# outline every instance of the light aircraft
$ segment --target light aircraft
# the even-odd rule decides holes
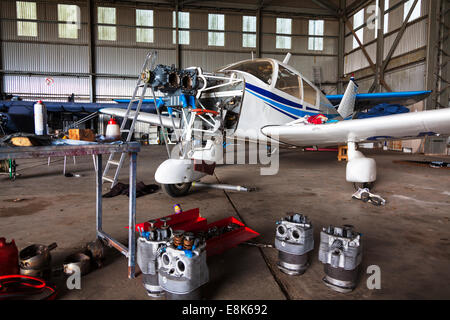
[[[418,138],[431,135],[450,134],[450,108],[428,111],[407,113],[367,119],[351,119],[357,108],[368,108],[386,102],[408,105],[424,99],[429,95],[430,91],[358,94],[358,86],[352,77],[343,96],[326,96],[310,81],[288,64],[290,53],[283,62],[267,58],[246,60],[226,66],[213,73],[206,73],[199,66],[177,71],[174,67],[158,65],[147,70],[141,75],[153,92],[153,98],[157,101],[156,91],[172,99],[167,103],[157,103],[157,111],[165,106],[169,112],[169,117],[141,112],[136,120],[175,129],[178,141],[175,151],[158,168],[155,174],[156,181],[162,184],[166,192],[173,197],[187,194],[192,183],[211,173],[215,167],[208,166],[205,161],[218,162],[223,155],[223,136],[252,141],[268,140],[272,144],[287,145],[303,147],[312,146],[348,145],[348,161],[346,169],[346,181],[356,183],[373,183],[376,179],[376,164],[374,159],[366,158],[357,148],[359,143],[367,142]],[[306,122],[304,117],[321,114],[332,121],[321,124],[311,124]],[[99,112],[123,118],[125,111],[114,108],[106,108]],[[196,133],[202,133],[202,138],[196,137]]]

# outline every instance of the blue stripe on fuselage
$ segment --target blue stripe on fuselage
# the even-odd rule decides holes
[[[317,111],[315,112],[309,112],[301,110],[302,105],[286,99],[275,94],[271,92],[247,83],[246,86],[246,91],[263,100],[266,104],[280,112],[294,119],[308,115],[317,115],[321,110],[307,107],[307,109]],[[327,116],[331,119],[338,116],[338,114],[334,115],[332,114]]]
[[[317,113],[303,111],[299,109],[290,107],[284,105],[269,99],[266,97],[256,93],[249,89],[245,90],[250,93],[264,101],[266,104],[280,112],[293,118],[296,119],[300,117],[304,117],[306,115],[316,115]]]

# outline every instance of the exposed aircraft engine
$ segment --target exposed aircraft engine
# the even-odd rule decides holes
[[[171,141],[176,140],[177,145],[171,152],[170,159],[160,165],[155,175],[157,181],[165,186],[166,191],[173,196],[180,195],[181,191],[173,185],[185,185],[198,180],[206,174],[212,174],[216,162],[223,158],[223,141],[224,136],[233,134],[237,127],[241,110],[242,99],[245,86],[244,79],[236,74],[208,73],[197,67],[178,70],[172,66],[157,65],[154,70],[148,70],[142,74],[142,78],[151,85],[154,92],[158,110],[167,111],[172,121],[174,130]],[[182,193],[188,192],[189,188],[184,188]],[[174,125],[177,121],[181,125]],[[167,190],[170,186],[174,190]],[[175,122],[174,117],[178,118]]]
[[[177,69],[173,66],[157,65],[154,70],[148,70],[143,72],[141,76],[143,80],[151,85],[155,91],[160,91],[166,93],[173,93],[179,89],[180,84],[180,80],[179,75]]]
[[[319,259],[324,265],[324,270],[326,275],[323,279],[324,283],[333,290],[344,293],[352,291],[356,286],[359,268],[362,260],[362,252],[361,235],[353,230],[352,226],[337,227],[329,226],[328,228],[324,228],[320,235]]]
[[[313,226],[306,216],[299,214],[295,214],[287,217],[277,222],[275,245],[279,252],[278,259],[278,267],[283,272],[290,275],[300,275],[304,273],[309,265],[308,260],[308,252],[312,251],[314,247]]]

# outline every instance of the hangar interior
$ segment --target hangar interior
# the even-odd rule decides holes
[[[157,50],[157,63],[183,69],[194,66],[213,72],[224,66],[243,60],[269,58],[281,61],[290,53],[289,64],[327,96],[344,94],[351,77],[355,78],[360,93],[432,91],[426,99],[407,106],[411,112],[449,108],[448,20],[449,0],[278,0],[230,0],[226,2],[203,0],[83,0],[43,0],[27,1],[1,0],[0,5],[0,93],[3,100],[58,102],[94,103],[106,106],[120,99],[131,99],[144,59],[149,51]],[[136,200],[137,223],[169,215],[177,202],[183,209],[200,208],[200,214],[212,222],[232,215],[260,234],[255,245],[245,243],[208,259],[209,279],[203,293],[207,299],[444,299],[450,298],[449,280],[450,244],[449,240],[450,184],[448,166],[450,151],[448,136],[432,136],[418,139],[368,143],[364,152],[377,160],[378,176],[373,191],[387,199],[384,206],[375,206],[352,199],[353,186],[345,180],[345,162],[336,161],[336,152],[307,151],[301,148],[280,148],[279,173],[272,176],[260,176],[260,165],[238,165],[217,166],[213,175],[208,176],[201,182],[254,186],[256,191],[248,193],[202,187],[193,188],[188,196],[174,199],[161,190]],[[34,243],[59,243],[52,253],[54,265],[62,263],[67,255],[80,250],[86,242],[95,239],[95,177],[91,157],[50,157],[43,159],[17,159],[19,177],[14,181],[0,175],[0,236],[15,241],[20,250]],[[338,293],[323,285],[324,267],[318,259],[321,229],[330,225],[353,225],[363,236],[363,255],[357,287],[350,293]],[[82,277],[82,290],[60,289],[60,299],[149,299],[142,285],[142,273],[132,280],[127,278],[126,259],[116,252],[109,252],[104,266]],[[290,211],[308,215],[314,226],[315,249],[311,252],[308,270],[301,276],[286,275],[277,267],[277,251],[273,246],[277,222]],[[127,243],[128,199],[119,197],[103,200],[105,229],[123,242]],[[164,146],[143,144],[137,158],[137,180],[153,184],[156,168],[166,157]],[[86,111],[74,116],[69,112],[66,117],[53,115],[51,128],[60,130],[86,116]],[[366,284],[368,267],[374,265],[381,269],[381,288],[372,289]],[[104,135],[109,115],[99,115],[98,122],[92,120],[81,125]],[[135,132],[148,137],[153,126],[137,122]],[[123,183],[130,179],[126,169],[119,176]],[[418,162],[425,161],[440,167],[436,169]],[[111,188],[105,183],[100,189],[105,194]],[[63,170],[73,172],[72,177],[62,175]],[[153,99],[148,91],[144,98]]]

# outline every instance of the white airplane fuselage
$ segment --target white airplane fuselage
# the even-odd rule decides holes
[[[268,125],[283,125],[305,116],[310,116],[319,114],[323,114],[330,119],[341,119],[339,114],[336,109],[319,89],[305,78],[296,70],[290,66],[273,59],[260,59],[272,62],[273,68],[273,74],[268,84],[250,73],[238,70],[234,70],[232,66],[226,67],[228,71],[238,73],[244,78],[245,84],[245,89],[243,96],[241,111],[237,128],[234,134],[236,138],[256,140],[261,137],[261,129]],[[299,96],[294,96],[283,91],[277,88],[279,70],[280,66],[288,70],[298,77],[298,88]],[[305,86],[310,90],[309,101],[305,100]],[[310,91],[313,91],[313,98]]]

